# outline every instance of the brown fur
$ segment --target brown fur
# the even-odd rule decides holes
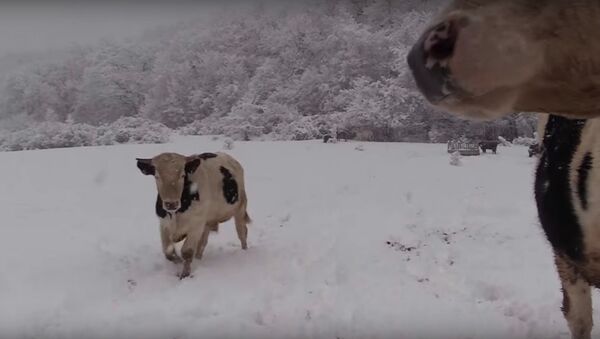
[[[593,326],[592,311],[591,289],[588,280],[582,274],[580,270],[581,267],[562,255],[556,254],[555,260],[558,273],[561,281],[563,297],[563,302],[562,311],[566,319],[574,339],[587,339],[591,338],[591,331]]]
[[[442,23],[449,23],[457,30],[454,48],[449,56],[440,60],[426,60],[429,64],[438,63],[447,69],[457,90],[443,99],[433,103],[442,109],[473,118],[494,118],[513,112],[527,111],[548,113],[589,118],[600,115],[600,41],[594,38],[600,30],[600,1],[594,0],[456,0],[432,22],[432,28]],[[416,48],[425,48],[427,39],[433,33],[429,28]]]
[[[600,119],[592,119],[600,116],[600,40],[595,38],[600,29],[600,0],[455,0],[432,21],[407,58],[419,88],[435,106],[462,116],[477,119],[491,119],[515,112],[536,112],[588,119],[570,165],[571,169],[577,169],[586,154],[591,154],[593,159],[600,159]],[[600,166],[592,166],[588,173],[589,208],[583,208],[577,198],[577,170],[569,170],[569,184],[577,220],[581,226],[583,242],[583,259],[576,262],[557,250],[555,254],[556,267],[563,290],[563,311],[573,338],[586,339],[591,337],[592,317],[591,286],[600,287],[600,189]],[[540,136],[544,135],[545,114],[540,114]]]

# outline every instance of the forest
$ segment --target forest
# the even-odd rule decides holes
[[[406,66],[405,56],[420,31],[444,2],[437,0],[328,0],[284,4],[272,2],[233,5],[216,12],[210,20],[189,20],[171,26],[152,29],[139,36],[121,41],[108,40],[88,45],[74,45],[66,49],[26,55],[7,55],[0,59],[0,149],[13,150],[94,145],[135,142],[165,142],[172,132],[189,135],[225,135],[237,140],[302,140],[318,138],[342,129],[349,131],[358,139],[372,141],[436,143],[463,136],[480,139],[532,137],[536,126],[535,116],[522,112],[493,122],[465,121],[431,108],[416,90]]]

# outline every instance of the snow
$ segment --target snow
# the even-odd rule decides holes
[[[162,145],[129,145],[0,153],[0,210],[3,222],[0,228],[0,337],[8,338],[270,338],[569,338],[568,329],[560,310],[562,296],[551,252],[537,221],[532,191],[534,159],[529,158],[525,147],[499,148],[498,154],[462,158],[462,167],[450,166],[445,145],[362,143],[364,151],[357,151],[354,143],[324,144],[320,141],[294,142],[238,142],[231,152],[245,167],[250,215],[255,222],[249,227],[249,250],[242,251],[231,221],[221,227],[219,233],[211,236],[203,259],[193,264],[193,278],[180,281],[175,275],[180,268],[165,260],[161,252],[157,220],[154,214],[155,189],[153,181],[137,171],[135,157],[150,157],[166,150],[187,154],[221,150],[224,142],[210,137],[183,137]]]

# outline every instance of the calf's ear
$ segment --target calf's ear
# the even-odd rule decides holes
[[[137,166],[144,175],[155,175],[155,168],[152,164],[152,160],[150,159],[143,159],[137,158]]]
[[[199,158],[189,158],[186,163],[185,167],[185,171],[187,174],[191,174],[194,173],[200,164],[201,163],[201,159]]]

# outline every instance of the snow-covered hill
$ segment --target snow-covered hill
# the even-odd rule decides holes
[[[560,311],[561,294],[550,250],[537,223],[532,191],[534,161],[524,147],[500,148],[498,154],[462,159],[462,167],[450,166],[444,145],[363,143],[364,151],[355,150],[356,143],[324,144],[320,142],[239,142],[231,152],[245,166],[250,213],[254,221],[249,230],[249,251],[241,251],[232,223],[223,225],[219,234],[211,236],[204,258],[194,265],[193,278],[180,281],[176,276],[178,268],[163,258],[154,210],[155,190],[153,180],[138,173],[134,157],[149,157],[166,150],[188,154],[221,149],[224,142],[186,136],[171,144],[86,148],[0,153],[0,338],[10,338],[382,338],[568,338],[568,329]]]

